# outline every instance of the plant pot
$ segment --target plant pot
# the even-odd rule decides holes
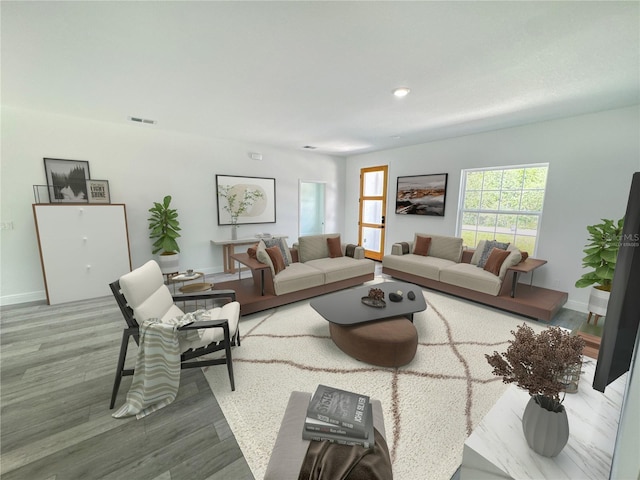
[[[175,252],[165,253],[159,255],[158,259],[158,263],[160,267],[162,273],[166,275],[168,274],[179,273],[179,254]]]
[[[522,418],[524,435],[530,448],[540,455],[547,457],[554,457],[558,455],[568,442],[569,434],[569,428],[567,414],[563,405],[558,412],[550,411],[540,405],[538,396],[532,396],[527,404]]]
[[[610,295],[609,291],[602,290],[596,287],[592,287],[589,299],[588,308],[589,312],[604,317],[607,311],[607,307]]]

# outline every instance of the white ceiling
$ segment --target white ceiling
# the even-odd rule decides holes
[[[438,139],[640,103],[640,11],[638,2],[429,2],[239,2],[2,2],[2,104],[112,122],[127,123],[129,115],[158,120],[154,127],[130,124],[132,128],[155,128],[297,149],[310,144],[319,152],[345,155],[397,147]],[[398,85],[411,87],[411,93],[401,100],[390,94]]]

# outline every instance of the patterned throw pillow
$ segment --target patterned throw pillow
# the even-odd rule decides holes
[[[493,240],[486,242],[484,249],[480,258],[477,265],[480,268],[484,268],[488,258],[493,248],[497,248],[503,250],[507,250],[509,243],[500,242]]]
[[[288,247],[284,238],[279,237],[277,238],[265,239],[263,240],[267,248],[276,246],[280,249],[283,259],[285,267],[290,264],[288,252]]]

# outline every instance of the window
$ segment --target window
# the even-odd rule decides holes
[[[541,221],[548,168],[548,164],[537,164],[501,168],[467,169],[462,172],[459,208],[456,234],[464,239],[464,244],[474,248],[480,240],[496,240],[510,243],[534,257],[537,246],[537,238]]]

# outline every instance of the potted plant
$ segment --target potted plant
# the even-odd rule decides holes
[[[237,186],[227,185],[220,185],[218,188],[218,196],[226,200],[226,205],[223,205],[224,210],[230,214],[232,226],[232,238],[233,240],[237,239],[237,226],[238,217],[247,212],[256,200],[263,197],[263,193],[258,190],[253,190],[245,188],[240,191]]]
[[[596,324],[598,317],[606,315],[607,306],[618,253],[620,245],[620,237],[622,233],[624,218],[617,221],[602,218],[602,223],[586,227],[590,235],[587,243],[583,251],[586,255],[583,259],[583,267],[587,267],[592,270],[584,274],[575,284],[578,289],[594,285],[589,298],[589,321],[592,313],[596,315]]]
[[[500,354],[496,351],[491,355],[485,355],[488,362],[493,368],[493,374],[501,376],[505,384],[513,383],[528,391],[531,396],[523,415],[523,429],[528,445],[539,454],[550,457],[557,455],[567,443],[569,433],[567,415],[559,394],[567,392],[567,373],[580,368],[584,343],[583,338],[556,327],[547,328],[537,335],[527,324],[522,324],[517,330],[511,332],[514,336],[506,352]]]
[[[172,197],[168,195],[164,197],[162,204],[154,201],[154,206],[149,209],[150,215],[148,219],[149,222],[150,238],[155,240],[152,246],[152,254],[160,253],[159,258],[159,263],[162,273],[166,274],[179,272],[179,258],[178,253],[180,250],[176,240],[181,235],[177,232],[180,231],[177,209],[170,208]]]

